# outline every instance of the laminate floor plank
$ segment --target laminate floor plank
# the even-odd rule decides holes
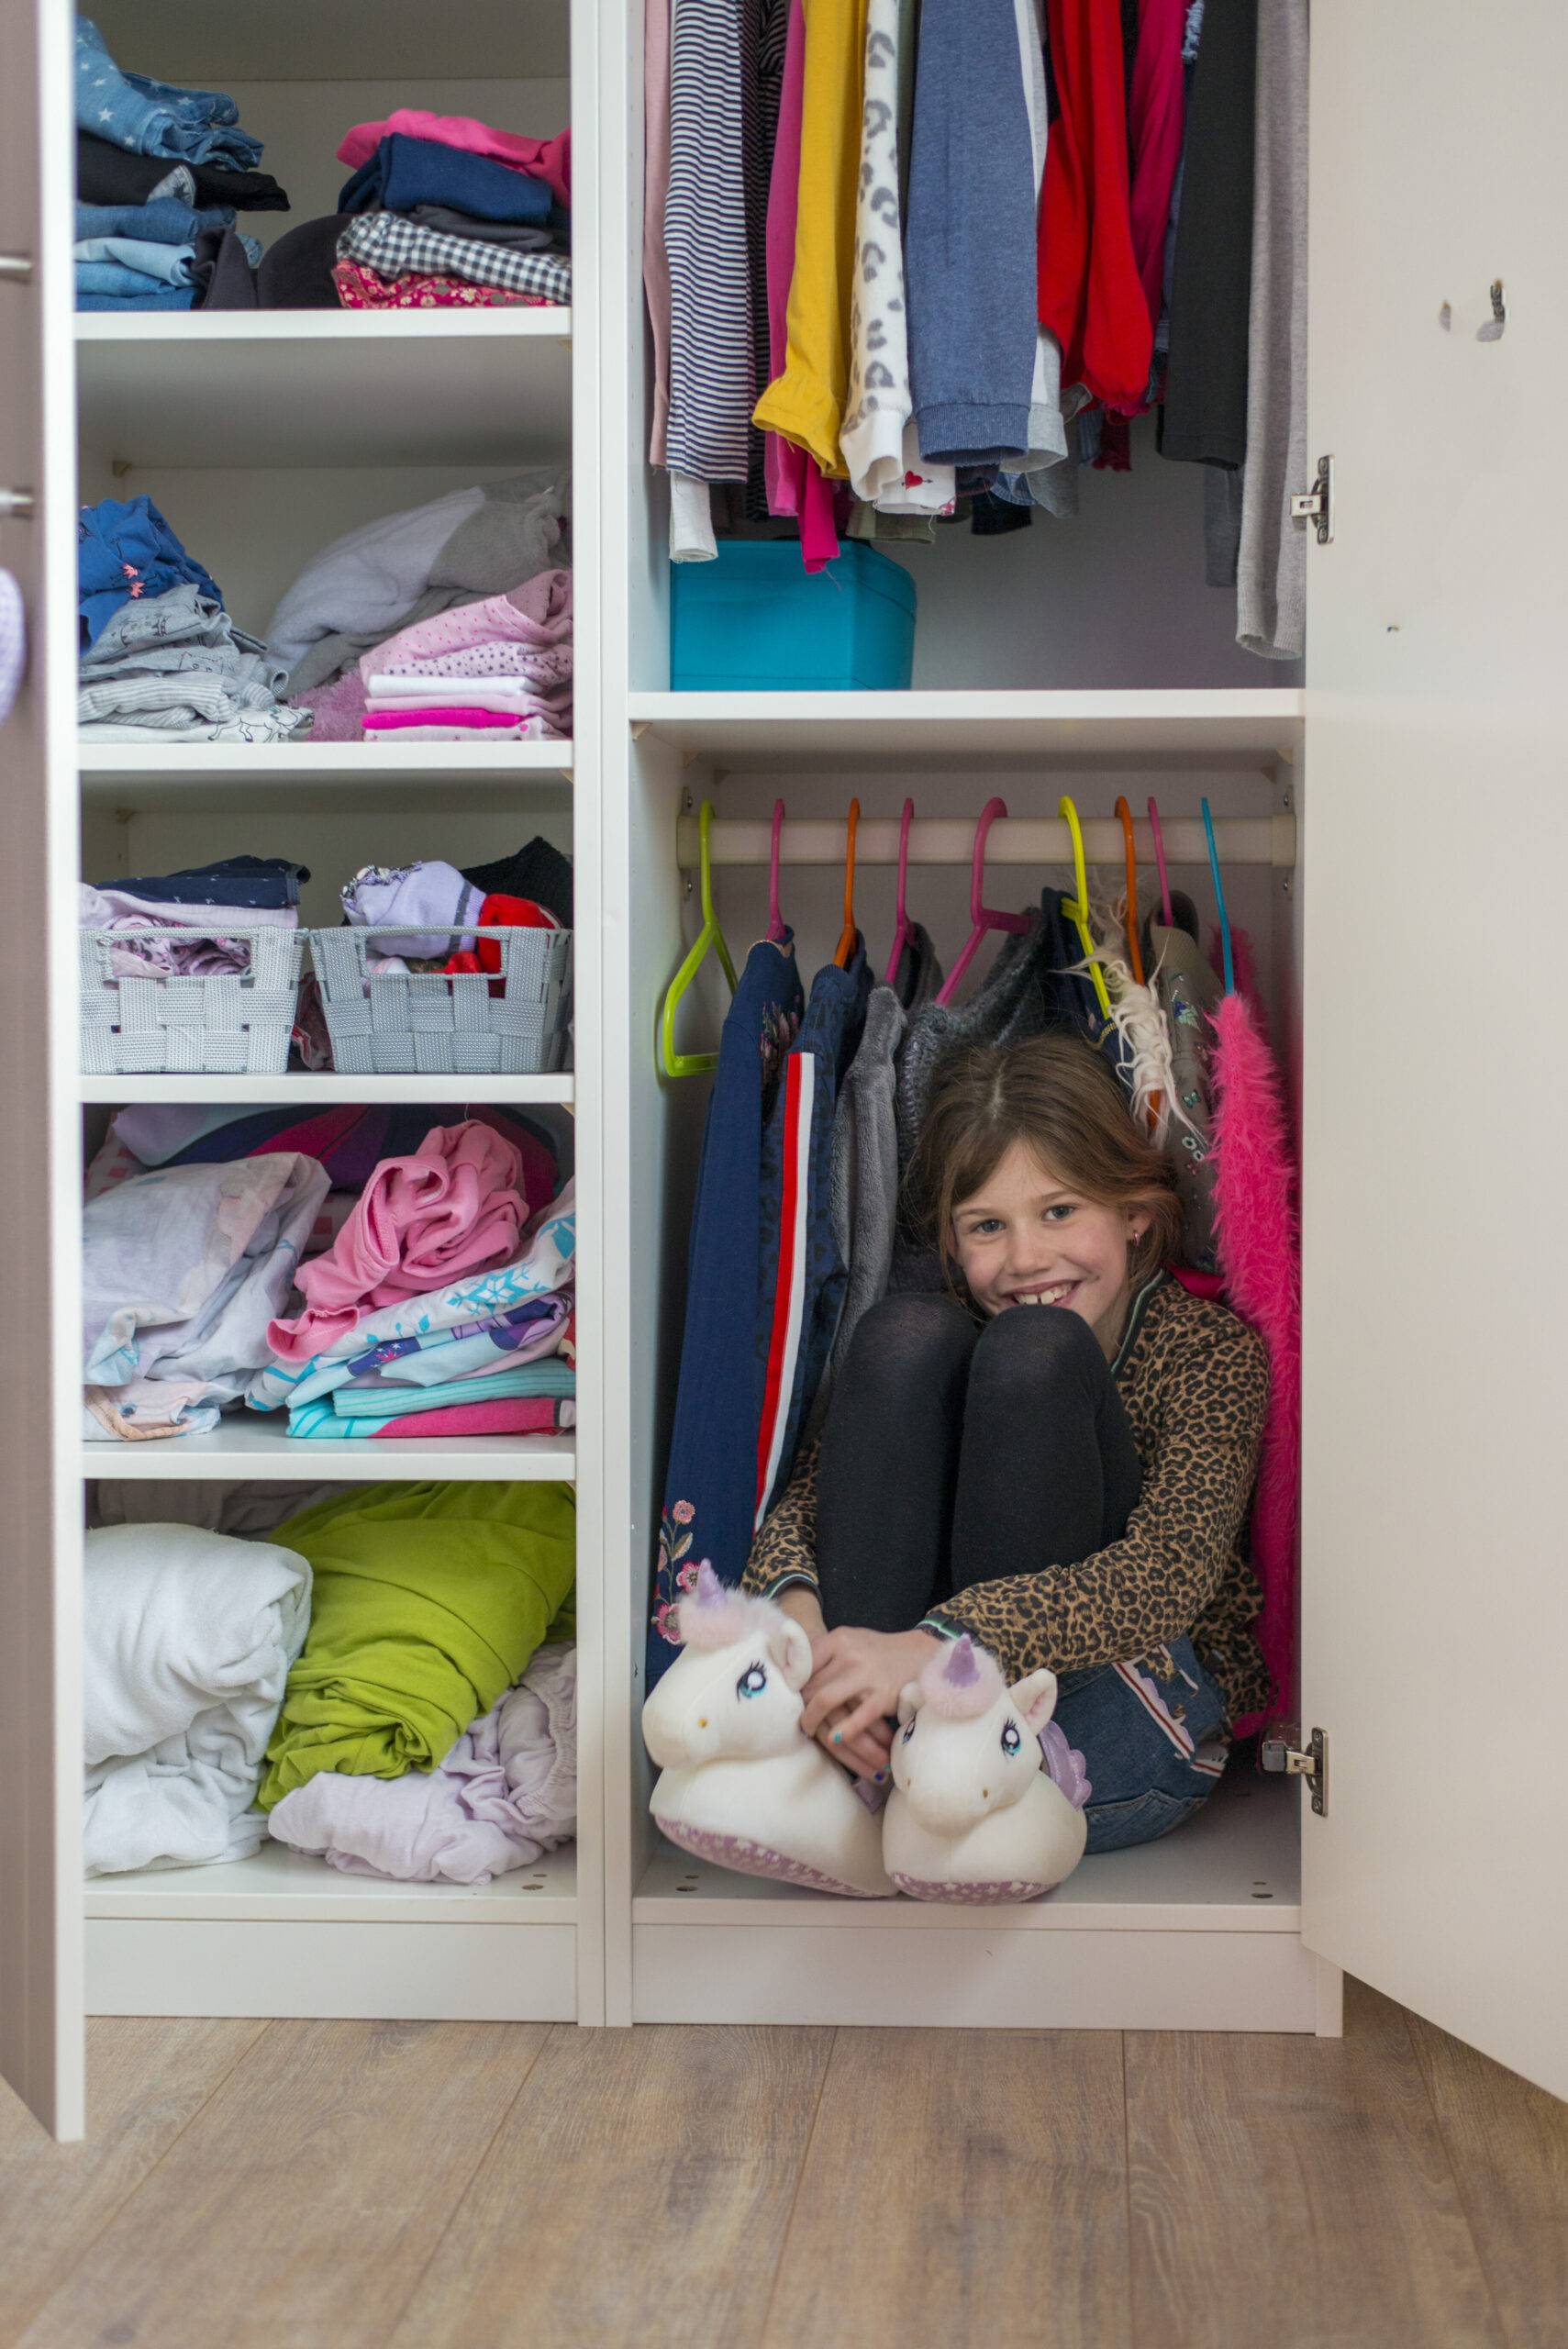
[[[82,2144],[55,2145],[19,2100],[0,2086],[0,2343],[16,2343],[27,2324],[268,2027],[261,2021],[98,2019],[87,2024],[87,2136]]]
[[[1413,2013],[1408,2025],[1478,2250],[1510,2349],[1563,2349],[1568,2341],[1568,2106]]]
[[[764,2349],[794,2349],[804,2342],[855,2343],[855,2349],[907,2349],[912,2343],[961,2349],[1127,2349],[1130,2342],[1125,2115],[1121,2039],[1118,2033],[843,2030],[838,2034],[763,2338]]]
[[[273,2021],[21,2335],[25,2349],[96,2349],[97,2343],[174,2349],[381,2349],[549,2032],[545,2025]]]
[[[557,2030],[499,2132],[394,2335],[394,2349],[753,2349],[759,2338],[833,2040],[828,2030],[647,2025],[631,2031]]]
[[[1346,2036],[1340,2042],[1281,2035],[1129,2033],[1127,2083],[1132,2226],[1132,2317],[1136,2332],[1175,2349],[1254,2349],[1261,2341],[1299,2349],[1505,2349],[1503,2334],[1402,2010],[1362,1985],[1347,1982]]]

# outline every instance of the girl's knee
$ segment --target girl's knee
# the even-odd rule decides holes
[[[1069,1382],[1078,1386],[1099,1383],[1106,1375],[1106,1364],[1099,1341],[1090,1325],[1075,1313],[1055,1307],[1011,1307],[987,1322],[976,1350],[972,1378],[1032,1388]]]
[[[845,1366],[845,1375],[858,1385],[887,1379],[895,1382],[902,1392],[911,1378],[940,1378],[966,1368],[975,1345],[975,1327],[967,1312],[950,1296],[935,1294],[903,1294],[884,1297],[864,1313],[851,1337]]]

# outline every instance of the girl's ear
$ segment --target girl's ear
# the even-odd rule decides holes
[[[1009,1689],[1010,1701],[1037,1736],[1051,1720],[1055,1708],[1057,1694],[1057,1676],[1048,1669],[1041,1669],[1026,1675]]]
[[[812,1663],[810,1642],[802,1627],[781,1610],[776,1625],[769,1631],[767,1642],[768,1652],[791,1689],[798,1693],[811,1675]]]

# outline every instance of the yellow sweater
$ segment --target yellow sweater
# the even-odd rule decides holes
[[[754,422],[806,450],[830,478],[848,476],[839,440],[849,386],[851,308],[855,244],[856,197],[862,143],[867,0],[805,0],[806,45],[802,95],[801,151],[794,268],[788,302],[786,366],[755,406]]]

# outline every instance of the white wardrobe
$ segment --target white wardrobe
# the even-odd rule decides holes
[[[4,1034],[7,1521],[0,1606],[0,2068],[59,2134],[81,2132],[84,2010],[1335,2031],[1343,1967],[1568,2095],[1564,1650],[1568,1579],[1557,1471],[1568,1414],[1568,1247],[1557,1198],[1568,1147],[1554,982],[1568,836],[1555,694],[1568,616],[1557,397],[1568,370],[1555,150],[1568,28],[1545,0],[1399,12],[1318,8],[1313,24],[1309,448],[1333,455],[1334,537],[1308,551],[1308,653],[1301,674],[1238,651],[1231,598],[1202,585],[1201,482],[1136,433],[1131,477],[1087,474],[1079,523],[900,550],[918,585],[915,689],[905,695],[672,695],[665,504],[646,454],[639,0],[476,0],[439,14],[401,0],[97,0],[110,50],[154,75],[233,90],[295,206],[261,233],[332,206],[341,130],[401,103],[574,134],[573,311],[79,318],[72,313],[70,12],[56,0],[0,0],[0,250],[32,264],[0,277],[0,487],[31,492],[32,512],[0,520],[0,561],[24,583],[34,646],[28,686],[0,740],[0,1034]],[[1105,855],[1114,799],[1157,797],[1188,888],[1212,911],[1192,820],[1205,793],[1239,855],[1225,875],[1291,1068],[1302,1138],[1306,1322],[1301,1725],[1329,1741],[1323,1815],[1299,1782],[1242,1778],[1169,1842],[1087,1863],[1053,1899],[1008,1911],[841,1903],[692,1863],[652,1832],[637,1714],[706,1084],[655,1075],[654,1016],[696,921],[695,809],[715,802],[718,911],[738,954],[764,926],[766,816],[785,799],[784,903],[807,978],[837,938],[846,807],[863,808],[857,914],[879,963],[891,940],[893,822],[907,793],[927,831],[909,900],[951,961],[965,928],[968,826],[995,791],[1046,857],[992,874],[1004,904],[1062,879],[1064,789]],[[252,1423],[193,1443],[83,1446],[75,1281],[83,1152],[116,1101],[430,1098],[430,1080],[80,1078],[73,1008],[75,879],[250,850],[304,858],[318,898],[367,857],[495,854],[538,830],[571,851],[577,898],[575,1068],[568,1077],[496,1081],[486,1098],[531,1101],[571,1141],[579,1203],[579,1417],[573,1440],[380,1447],[374,1478],[573,1476],[578,1506],[582,1813],[576,1848],[478,1893],[361,1883],[278,1851],[234,1867],[82,1883],[78,1860],[80,1532],[84,1477],[295,1477],[301,1448]],[[576,731],[573,745],[103,750],[81,763],[74,737],[74,506],[107,495],[151,495],[255,628],[309,552],[357,520],[568,451],[575,471]],[[711,970],[682,1011],[685,1043],[713,1042],[723,1013]],[[312,1445],[313,1473],[368,1482],[361,1456]]]

